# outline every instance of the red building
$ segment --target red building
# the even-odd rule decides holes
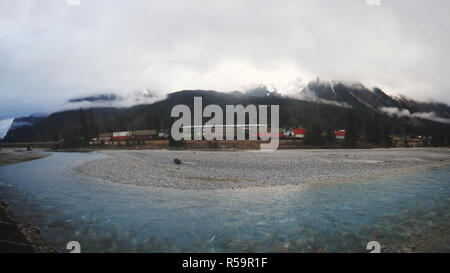
[[[297,138],[305,138],[305,135],[307,131],[306,129],[293,129],[294,135]]]
[[[345,139],[346,131],[347,130],[336,130],[335,132],[335,136],[337,140],[343,140]]]

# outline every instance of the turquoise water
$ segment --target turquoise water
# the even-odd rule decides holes
[[[361,182],[293,190],[251,191],[172,191],[113,184],[74,174],[71,168],[86,161],[106,157],[99,153],[57,153],[47,158],[0,168],[0,198],[6,201],[14,212],[39,227],[42,234],[62,252],[69,241],[79,241],[83,252],[368,252],[365,248],[368,241],[377,240],[382,246],[382,251],[394,251],[411,250],[432,252],[449,251],[450,187],[450,166],[413,174]]]

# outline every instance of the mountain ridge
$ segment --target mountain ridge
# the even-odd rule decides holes
[[[378,88],[370,90],[360,83],[351,85],[333,81],[320,83],[311,82],[295,95],[285,96],[262,85],[244,92],[236,91],[226,93],[212,90],[182,90],[167,94],[166,98],[150,104],[141,104],[123,108],[113,107],[93,107],[83,112],[89,112],[99,125],[98,132],[105,132],[144,129],[160,129],[169,128],[171,123],[170,109],[177,104],[184,104],[193,107],[193,97],[202,96],[204,105],[217,104],[223,107],[228,104],[280,105],[280,126],[288,128],[301,126],[306,128],[311,126],[315,116],[316,106],[314,98],[317,93],[321,111],[321,117],[320,124],[322,128],[345,129],[345,118],[348,107],[360,115],[360,126],[364,128],[364,121],[376,117],[380,120],[388,116],[395,132],[406,134],[432,134],[432,129],[442,123],[446,129],[450,119],[450,107],[444,103],[428,103],[418,102],[404,97],[396,98],[387,94]],[[76,137],[79,124],[79,110],[68,110],[60,112],[56,112],[36,121],[31,125],[11,128],[3,140],[10,142],[42,140],[55,138],[59,135],[69,135]],[[24,118],[16,118],[18,122]]]

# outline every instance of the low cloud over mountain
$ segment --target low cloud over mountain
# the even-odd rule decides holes
[[[91,107],[130,107],[134,105],[145,104],[152,103],[159,99],[155,94],[150,91],[146,90],[141,90],[143,91],[138,91],[127,93],[124,95],[118,95],[113,93],[93,95],[84,97],[75,98],[68,100],[64,106],[65,109],[69,109],[82,107],[86,108]]]
[[[392,116],[404,117],[419,118],[438,122],[443,123],[450,124],[450,119],[440,117],[434,112],[417,112],[411,113],[409,110],[405,109],[401,109],[394,107],[381,107],[380,110]]]

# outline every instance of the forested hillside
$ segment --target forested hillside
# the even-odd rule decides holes
[[[366,141],[379,144],[383,142],[383,138],[392,134],[433,136],[436,145],[443,145],[449,143],[450,125],[444,122],[439,122],[410,115],[393,115],[379,109],[383,107],[406,109],[412,113],[416,111],[433,111],[445,119],[449,116],[449,107],[444,104],[432,104],[418,103],[404,98],[400,100],[389,96],[379,89],[371,91],[361,86],[350,87],[342,84],[335,84],[331,83],[319,85],[318,94],[321,99],[319,105],[313,100],[299,99],[281,95],[276,92],[271,92],[264,88],[257,89],[244,93],[239,92],[225,93],[201,90],[188,90],[171,93],[164,99],[153,104],[139,105],[128,108],[99,108],[79,109],[55,113],[43,118],[35,120],[33,124],[15,127],[10,130],[3,141],[10,142],[33,141],[42,141],[63,139],[68,143],[79,143],[81,138],[85,141],[90,138],[95,137],[102,132],[149,129],[163,129],[170,128],[172,121],[170,114],[172,107],[178,104],[185,104],[193,109],[193,98],[200,95],[203,99],[203,105],[216,104],[225,109],[225,105],[247,104],[262,105],[280,105],[280,128],[304,127],[310,129],[309,138],[313,140],[313,144],[320,144],[327,140],[319,132],[346,129],[358,136],[362,136]],[[315,95],[318,86],[311,82],[302,92]]]

